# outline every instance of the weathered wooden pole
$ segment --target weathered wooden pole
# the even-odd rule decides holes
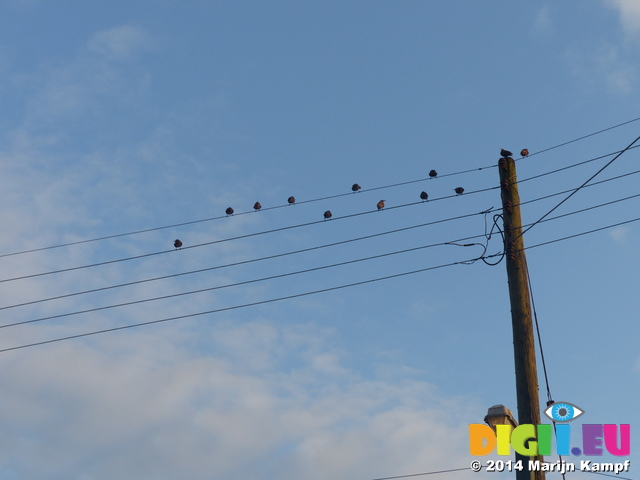
[[[536,357],[528,282],[526,258],[525,254],[516,171],[514,159],[509,156],[501,158],[498,163],[499,169],[505,241],[505,252],[512,320],[515,367],[518,419],[519,424],[540,425],[540,413]],[[516,479],[521,480],[542,480],[546,477],[542,471],[528,471],[529,458],[516,454],[517,460],[522,460],[524,469],[516,472]],[[543,461],[541,455],[530,459]]]

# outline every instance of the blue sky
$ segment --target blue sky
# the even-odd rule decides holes
[[[500,148],[542,152],[517,162],[520,181],[623,149],[640,134],[637,121],[549,151],[540,151],[639,117],[640,2],[636,0],[585,1],[327,2],[103,2],[8,0],[0,4],[0,189],[0,264],[2,271],[0,286],[2,325],[258,279],[485,234],[484,210],[500,207],[497,165]],[[504,262],[492,268],[479,261],[308,296],[0,353],[0,479],[216,478],[225,479],[371,479],[469,466],[467,424],[481,422],[489,406],[501,403],[516,411],[510,311]],[[529,250],[527,254],[552,394],[585,410],[584,423],[640,423],[637,407],[640,376],[637,222]],[[477,258],[482,247],[440,246],[248,284],[2,328],[1,349],[105,329],[265,301]],[[638,217],[638,198],[536,225],[524,238],[528,247]],[[580,186],[612,157],[522,182],[519,193],[523,202]],[[579,191],[550,216],[556,216],[640,193],[633,175]],[[465,215],[459,219],[307,252],[11,308],[5,307],[88,290],[261,258]],[[598,180],[637,171],[638,150],[629,150],[598,176]],[[525,224],[537,220],[565,197],[556,196],[522,205]],[[216,217],[223,218],[17,255],[6,254]],[[170,250],[177,237],[188,249],[49,275],[35,274]],[[497,478],[463,470],[450,478]],[[492,238],[487,254],[500,252],[499,238]],[[212,242],[277,229],[283,230],[217,243]],[[632,478],[639,451],[632,439]],[[547,398],[539,362],[541,403]],[[421,190],[428,191],[430,202],[418,203]],[[387,201],[383,212],[373,211],[380,198]],[[441,177],[428,181],[428,170],[436,169]],[[363,191],[349,193],[357,181]],[[299,203],[285,206],[291,194]],[[251,212],[257,200],[264,210]]]

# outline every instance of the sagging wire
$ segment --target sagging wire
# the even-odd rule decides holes
[[[494,263],[487,261],[486,253],[488,249],[489,243],[494,233],[494,230],[497,229],[503,239],[502,243],[504,247],[504,234],[498,223],[498,219],[502,218],[502,214],[494,214],[492,221],[493,225],[488,233],[487,215],[493,211],[494,207],[493,206],[488,209],[479,213],[484,215],[485,230],[484,235],[486,240],[484,244],[475,242],[467,244],[461,244],[453,242],[447,242],[446,245],[453,245],[463,247],[479,246],[483,248],[482,254],[478,257],[467,262],[459,262],[466,265],[470,265],[474,263],[478,260],[482,260],[486,264],[490,266],[496,266],[501,262],[505,255],[505,249],[492,256],[499,256],[499,260]]]

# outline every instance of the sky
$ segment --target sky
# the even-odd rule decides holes
[[[490,406],[502,403],[516,413],[513,342],[505,260],[492,267],[479,258],[497,263],[502,245],[492,217],[501,209],[497,164],[501,147],[515,152],[524,224],[540,219],[640,136],[640,0],[478,1],[151,1],[6,0],[0,3],[0,220],[0,480],[205,479],[366,480],[470,467],[468,424],[481,423]],[[640,425],[637,401],[640,391],[639,223],[639,197],[636,178],[632,175],[583,188],[523,235],[550,390],[554,401],[572,402],[586,412],[579,422]],[[591,183],[637,171],[640,151],[631,148],[605,168]],[[513,475],[466,470],[417,478],[490,479]],[[632,432],[630,478],[637,478],[640,452]],[[548,398],[538,344],[540,405]],[[579,427],[574,427],[572,442],[580,442]],[[566,478],[598,478],[584,472]]]

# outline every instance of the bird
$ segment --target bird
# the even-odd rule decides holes
[[[182,247],[183,243],[178,239],[177,238],[174,242],[174,247],[177,249]]]
[[[229,215],[233,215],[234,211],[234,209],[230,207],[228,207],[225,211],[226,214]]]
[[[500,154],[503,158],[511,157],[512,156],[512,152],[509,151],[504,149],[501,149]]]
[[[526,157],[530,154],[529,153],[528,149],[524,148],[526,149],[522,149],[520,153],[522,157]]]
[[[437,177],[437,171],[432,169],[429,173],[429,177],[433,178]]]
[[[260,203],[261,202],[255,202],[254,206],[253,207],[255,211],[259,211],[262,207]]]
[[[422,200],[426,200],[428,199],[428,195],[427,192],[423,191],[420,193],[420,197]]]
[[[385,200],[380,200],[377,204],[377,209],[380,210],[384,208],[385,206]]]
[[[328,210],[324,212],[324,218],[327,219],[331,218],[332,216],[332,215],[331,211]]]
[[[360,190],[361,188],[362,187],[358,184],[356,183],[354,184],[353,184],[351,188],[353,192],[356,192]]]
[[[288,201],[289,204],[294,204],[295,202],[296,201],[294,196],[290,196],[287,201]]]
[[[460,195],[463,194],[464,190],[464,188],[460,187],[456,187],[454,190],[456,194]]]

